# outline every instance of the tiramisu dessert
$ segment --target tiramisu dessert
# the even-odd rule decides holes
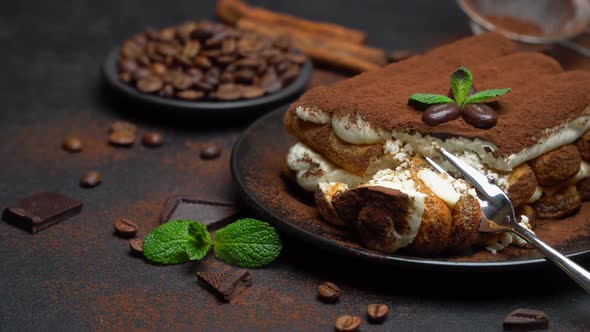
[[[536,218],[557,219],[576,213],[583,201],[590,198],[590,72],[564,70],[554,59],[539,53],[519,52],[513,42],[498,34],[487,33],[448,44],[407,60],[328,86],[312,89],[292,105],[284,117],[285,126],[299,141],[288,151],[287,162],[302,189],[314,192],[318,210],[326,222],[338,227],[348,227],[356,231],[364,247],[389,254],[402,248],[409,253],[428,256],[461,252],[474,245],[482,245],[492,251],[499,250],[511,244],[525,245],[523,240],[509,234],[478,234],[481,213],[475,190],[457,175],[438,174],[423,159],[429,157],[445,165],[435,147],[442,147],[476,168],[507,193],[522,222],[530,228]]]

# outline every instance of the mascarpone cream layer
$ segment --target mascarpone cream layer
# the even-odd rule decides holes
[[[373,144],[382,142],[389,138],[393,138],[411,146],[415,151],[424,156],[433,157],[439,155],[433,148],[437,145],[454,154],[470,151],[476,153],[482,163],[489,167],[502,171],[510,171],[514,168],[545,153],[575,141],[590,129],[590,115],[583,116],[559,126],[551,128],[545,130],[536,144],[517,153],[504,157],[494,157],[493,152],[499,149],[494,143],[476,138],[472,139],[460,137],[455,137],[442,140],[433,136],[396,130],[388,132],[373,127],[358,114],[353,120],[349,116],[343,117],[333,117],[328,113],[315,108],[306,108],[299,106],[296,109],[296,113],[300,119],[319,124],[325,124],[330,123],[336,135],[343,140],[352,144]],[[590,114],[590,106],[583,113]]]

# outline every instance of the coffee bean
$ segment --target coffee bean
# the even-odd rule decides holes
[[[80,180],[80,184],[81,186],[86,188],[90,188],[98,186],[101,182],[101,174],[95,171],[89,171],[82,176]]]
[[[436,104],[429,107],[422,115],[422,121],[431,126],[433,126],[447,122],[458,118],[461,114],[461,109],[457,104],[453,103],[446,103],[444,104]]]
[[[120,80],[133,85],[138,91],[165,97],[193,100],[205,98],[228,101],[240,99],[256,98],[267,93],[273,93],[288,85],[299,75],[300,65],[308,61],[304,54],[294,52],[288,39],[273,40],[248,31],[242,31],[212,22],[190,22],[160,30],[149,29],[123,43],[118,60]],[[249,89],[237,88],[234,83],[253,88]],[[181,92],[190,89],[198,92]],[[265,92],[261,95],[260,88]]]
[[[229,84],[224,84],[220,85],[215,95],[216,95],[217,99],[224,100],[235,100],[240,98],[241,96],[240,91],[236,85],[228,83]]]
[[[338,317],[335,323],[335,329],[340,332],[348,332],[357,331],[360,326],[361,322],[361,318],[357,316],[354,316],[345,315]]]
[[[201,91],[191,90],[183,90],[185,91],[180,91],[175,95],[178,97],[182,99],[189,100],[196,100],[201,99],[203,98],[205,94]]]
[[[75,137],[68,137],[63,141],[62,145],[63,149],[69,152],[75,153],[78,152],[82,151],[83,147],[83,143],[82,142],[79,138]]]
[[[262,96],[266,93],[265,92],[262,88],[254,86],[239,86],[240,93],[242,98],[246,99],[250,99],[257,98]]]
[[[129,242],[129,246],[133,253],[139,255],[143,253],[143,245],[144,241],[140,239],[130,239]]]
[[[493,127],[497,122],[497,113],[490,107],[484,104],[469,104],[464,107],[463,112],[463,119],[468,123],[478,128],[487,129]]]
[[[111,145],[118,146],[131,146],[134,144],[136,137],[134,133],[122,130],[117,130],[119,131],[114,131],[110,134],[109,135],[108,140]]]
[[[111,124],[109,131],[110,133],[118,131],[124,131],[135,134],[137,130],[137,127],[133,124],[129,122],[121,121],[116,121]]]
[[[318,286],[317,288],[317,292],[319,299],[323,301],[325,303],[334,303],[339,300],[339,299],[341,292],[340,288],[338,286],[331,282],[324,282],[324,283]]]
[[[206,160],[218,158],[221,154],[221,148],[216,145],[212,144],[209,144],[202,147],[200,153],[201,158]]]
[[[163,143],[163,137],[160,133],[156,132],[148,132],[144,134],[142,138],[142,142],[145,146],[150,147],[157,147],[162,145]]]
[[[137,83],[137,87],[141,92],[150,93],[155,92],[161,89],[163,85],[162,81],[159,78],[151,76],[149,76],[139,80]]]
[[[369,304],[367,308],[367,314],[368,320],[375,323],[379,323],[384,321],[387,316],[389,309],[387,305],[383,304]]]
[[[136,223],[128,219],[122,218],[120,218],[115,221],[113,225],[114,228],[116,233],[121,236],[126,237],[134,237],[137,233],[139,227]]]

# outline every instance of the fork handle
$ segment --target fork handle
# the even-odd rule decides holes
[[[534,247],[546,257],[546,258],[554,263],[565,272],[588,293],[590,294],[590,273],[585,269],[559,252],[536,237],[536,235],[521,225],[517,224],[513,226],[513,232],[520,236]]]

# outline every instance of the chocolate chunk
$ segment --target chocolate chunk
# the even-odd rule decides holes
[[[549,322],[543,311],[521,308],[513,311],[504,319],[503,326],[504,330],[515,331],[523,331],[544,329],[548,329],[549,325]]]
[[[99,173],[95,171],[89,171],[82,176],[80,180],[80,186],[87,188],[90,188],[98,186],[102,181],[100,173]]]
[[[199,283],[212,291],[222,300],[226,302],[230,302],[239,296],[243,291],[252,286],[252,278],[249,272],[245,268],[231,272],[198,272],[196,273]]]
[[[209,230],[213,230],[230,222],[237,215],[239,211],[235,205],[231,203],[205,201],[197,198],[186,196],[176,195],[167,199],[163,206],[161,224],[173,220],[197,220],[204,224]]]
[[[447,122],[458,118],[461,114],[461,110],[458,104],[452,103],[445,103],[443,104],[438,104],[430,106],[422,115],[422,121],[431,126],[433,126]]]
[[[34,233],[44,229],[78,214],[82,208],[82,203],[75,199],[57,193],[49,192],[39,192],[31,195],[6,208],[3,214],[3,220]]]
[[[62,148],[66,151],[74,153],[82,151],[83,147],[82,141],[78,138],[76,137],[67,137],[62,144]]]

